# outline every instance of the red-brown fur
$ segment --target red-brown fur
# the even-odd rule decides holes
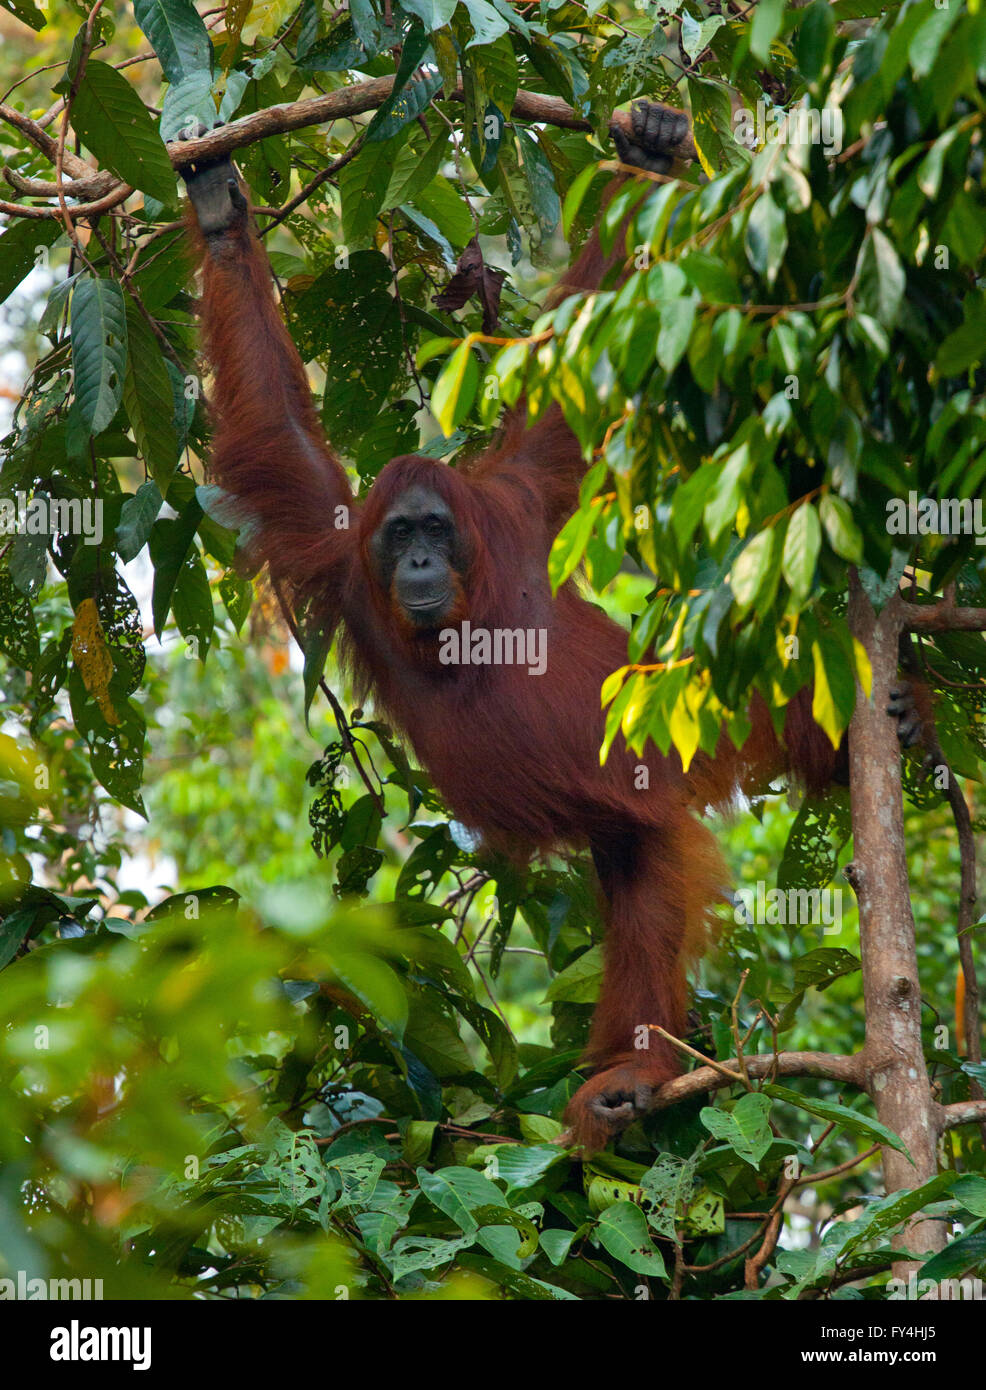
[[[684,961],[701,949],[709,910],[727,881],[713,837],[692,812],[729,799],[738,787],[782,772],[786,761],[763,705],[753,708],[754,732],[739,754],[725,738],[715,758],[699,757],[686,777],[677,757],[615,748],[602,768],[598,758],[604,723],[599,687],[626,659],[626,634],[567,584],[553,599],[545,566],[553,536],[575,506],[584,462],[557,406],[529,430],[522,409],[511,413],[497,443],[460,471],[419,455],[393,459],[357,505],[344,471],[323,438],[299,358],[276,309],[264,256],[250,228],[229,231],[218,247],[201,248],[204,275],[202,311],[206,350],[217,374],[212,398],[217,425],[211,472],[256,526],[255,552],[295,594],[318,602],[330,626],[342,622],[344,650],[357,678],[411,743],[459,820],[481,831],[489,846],[516,855],[568,845],[592,848],[606,904],[605,977],[586,1058],[597,1070],[572,1100],[566,1114],[578,1143],[595,1150],[632,1116],[619,1097],[628,1092],[642,1109],[650,1092],[679,1069],[673,1048],[645,1026],[656,1023],[679,1037],[685,1026]],[[376,577],[367,546],[383,515],[403,490],[416,481],[435,489],[451,507],[469,555],[458,615],[483,628],[546,628],[548,670],[539,677],[518,666],[441,666],[435,658],[437,636],[417,634],[400,616]],[[800,770],[813,784],[829,779],[833,752],[800,701],[788,717]],[[606,265],[594,237],[560,293],[597,285]],[[347,530],[333,524],[339,506],[350,509]],[[649,769],[647,790],[634,784],[641,764]]]

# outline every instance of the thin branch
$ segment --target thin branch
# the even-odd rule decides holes
[[[367,790],[383,817],[387,814],[381,794],[373,785],[356,751],[348,720],[337,698],[323,677],[319,677],[319,684],[332,710],[343,745],[352,760]],[[304,648],[295,618],[280,586],[276,581],[272,580],[274,591],[284,619],[297,645],[304,653]]]
[[[292,197],[270,216],[270,220],[259,233],[261,237],[265,237],[281,222],[305,202],[321,185],[329,180],[356,156],[363,147],[363,138],[358,138],[343,154],[319,171],[297,194]]]
[[[61,220],[76,252],[84,263],[88,264],[84,249],[76,231],[72,215],[69,210],[63,183],[67,137],[72,107],[84,76],[89,55],[93,45],[93,34],[95,22],[105,0],[96,0],[86,22],[77,68],[67,95],[56,147],[55,163],[56,192]]]
[[[748,1086],[748,1076],[740,1072],[733,1071],[714,1059],[709,1058],[669,1032],[659,1025],[649,1024],[648,1029],[658,1034],[680,1051],[712,1068],[722,1076],[727,1084],[738,1084]],[[741,1059],[737,1064],[742,1065]]]
[[[794,1180],[794,1186],[807,1186],[814,1187],[837,1176],[849,1171],[867,1159],[878,1154],[881,1146],[877,1143],[859,1154],[835,1166],[823,1171],[811,1173],[806,1173]]]

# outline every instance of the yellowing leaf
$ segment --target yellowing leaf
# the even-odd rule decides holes
[[[680,755],[684,771],[687,772],[691,762],[699,746],[700,728],[692,710],[688,698],[689,687],[686,686],[674,706],[670,715],[669,726],[674,745]]]
[[[431,409],[446,438],[450,437],[458,425],[466,416],[474,398],[479,380],[478,366],[471,350],[471,340],[467,338],[454,351],[434,386],[431,399]]]
[[[601,690],[601,707],[605,707],[611,702],[622,687],[624,678],[629,669],[629,666],[623,666],[606,678]]]
[[[261,0],[261,3],[255,4],[248,10],[249,18],[242,26],[242,37],[245,44],[249,47],[259,36],[274,37],[288,16],[297,8],[295,0]]]
[[[838,748],[852,714],[855,695],[855,684],[847,655],[832,635],[822,632],[819,640],[812,643],[812,652],[815,678],[812,711],[815,720],[828,736],[834,747]]]
[[[88,597],[80,602],[74,619],[71,649],[73,660],[80,673],[86,690],[96,701],[107,724],[114,726],[119,723],[119,717],[109,696],[108,688],[114,672],[112,656],[106,643],[95,600]]]
[[[852,642],[856,675],[865,697],[870,699],[872,691],[872,666],[865,648],[857,638],[853,637]]]

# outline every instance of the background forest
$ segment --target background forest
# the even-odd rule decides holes
[[[986,648],[983,550],[975,535],[891,534],[887,503],[909,496],[977,499],[986,474],[986,10],[980,3],[869,0],[0,0],[0,499],[101,501],[102,535],[0,534],[0,1276],[101,1278],[108,1298],[746,1299],[887,1298],[890,1277],[986,1277],[986,1068],[975,984]],[[718,826],[737,890],[826,890],[830,920],[755,923],[724,899],[720,946],[701,964],[688,1045],[729,1074],[703,1069],[613,1150],[584,1161],[557,1142],[600,976],[601,929],[586,862],[552,857],[523,872],[483,856],[371,708],[357,710],[332,652],[301,652],[270,589],[239,562],[208,480],[208,380],[198,359],[195,297],[175,172],[177,134],[200,121],[240,122],[235,153],[326,428],[364,487],[390,457],[419,449],[454,464],[525,389],[533,413],[558,398],[587,453],[583,502],[552,554],[552,580],[578,579],[628,629],[628,665],[604,690],[610,738],[650,739],[688,761],[726,729],[739,741],[755,689],[777,710],[813,681],[815,716],[837,744],[862,705],[850,785],[811,799],[778,787]],[[645,94],[690,110],[700,162],[688,180],[633,181],[603,229],[611,241],[631,210],[635,272],[623,288],[542,315],[542,297],[597,218],[615,108]],[[878,970],[914,945],[921,1009],[912,1011],[918,1074],[888,1100],[869,1072],[765,1064],[775,1052],[855,1058],[880,1028]],[[936,734],[900,760],[890,720],[867,698],[894,677],[900,633],[914,670],[935,690]],[[763,138],[789,112],[839,113],[838,147]],[[903,826],[860,844],[862,792],[903,785]],[[441,308],[434,300],[478,235],[487,293]],[[866,976],[846,866],[877,868]],[[893,854],[907,867],[910,906],[889,887]],[[753,117],[752,149],[737,140],[735,111]]]

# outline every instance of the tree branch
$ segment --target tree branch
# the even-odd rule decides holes
[[[942,1132],[965,1124],[986,1122],[986,1099],[978,1099],[954,1103],[938,1107],[938,1130]]]
[[[87,176],[63,181],[62,190],[65,195],[85,201],[100,198],[122,186],[110,171],[90,169]],[[5,181],[20,195],[34,197],[57,197],[57,185],[53,182],[25,177],[8,167],[2,170]]]
[[[265,138],[343,118],[350,118],[378,108],[390,97],[395,78],[388,76],[354,84],[325,94],[254,112],[195,139],[169,142],[167,149],[173,166],[179,170],[193,162],[214,159]],[[98,203],[71,208],[73,216],[105,211],[133,191],[117,181],[107,182],[108,175],[66,149],[63,155],[63,168],[72,178],[81,181],[78,196],[100,194]],[[573,130],[592,131],[593,125],[560,98],[518,91],[510,118],[526,122],[539,122]],[[6,104],[0,104],[0,118],[20,131],[52,164],[56,161],[58,145],[39,124]],[[12,215],[40,218],[60,215],[57,210],[4,204],[0,209]],[[21,180],[26,186],[17,190],[36,196],[57,197],[57,184],[47,184],[39,180]],[[450,95],[453,100],[463,100],[463,89],[459,87]],[[74,197],[73,185],[65,183],[62,192]]]
[[[930,605],[903,604],[904,627],[911,632],[928,633],[943,631],[986,631],[986,608],[957,607],[950,596]]]
[[[216,158],[263,138],[368,112],[381,106],[390,96],[395,78],[388,76],[359,83],[315,97],[276,106],[250,114],[193,140],[172,142],[167,147],[174,168],[179,169],[192,162]],[[511,119],[529,122],[541,122],[569,129],[591,131],[593,126],[560,98],[518,91],[511,114]],[[458,86],[450,99],[463,100],[463,90]]]
[[[763,1078],[773,1073],[779,1076],[812,1076],[841,1082],[863,1088],[864,1084],[862,1054],[841,1055],[807,1051],[761,1054],[745,1057],[744,1064],[749,1078]],[[690,1098],[743,1082],[736,1059],[730,1059],[723,1063],[704,1066],[664,1084],[655,1095],[650,1109],[656,1111],[668,1108]]]

